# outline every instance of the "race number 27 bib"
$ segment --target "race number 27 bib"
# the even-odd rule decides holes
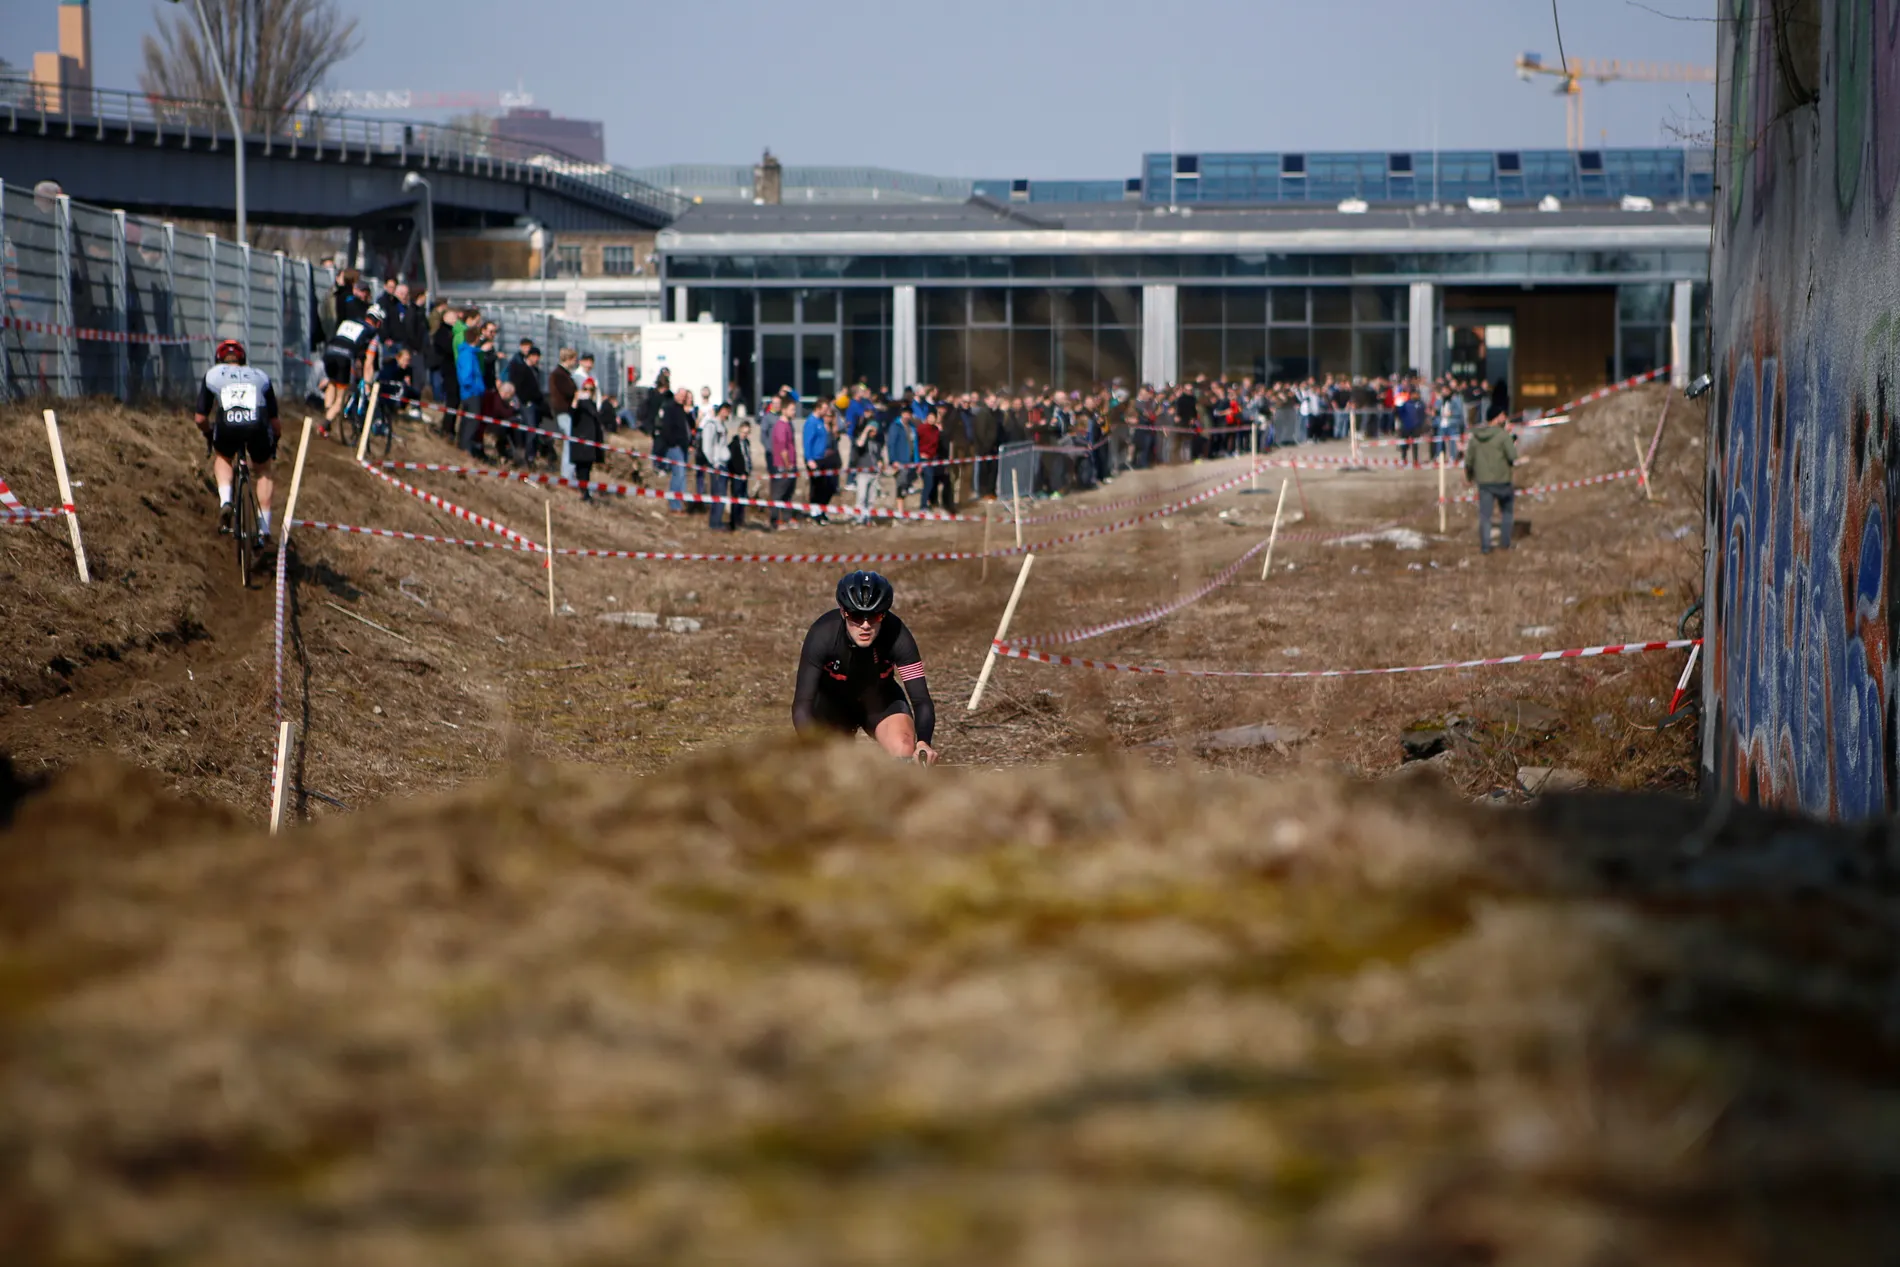
[[[229,383],[220,387],[220,403],[225,423],[236,426],[250,425],[257,420],[259,405],[257,387],[251,383]]]

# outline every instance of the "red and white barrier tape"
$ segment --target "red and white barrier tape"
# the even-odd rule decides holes
[[[1156,622],[1189,606],[1230,583],[1250,560],[1266,548],[1267,543],[1262,540],[1197,590],[1164,604],[1157,605],[1134,615],[1107,622],[1068,630],[1007,639],[1010,645],[1024,647],[1064,645],[1083,641],[1128,628]]]
[[[1115,523],[1017,547],[1004,547],[988,551],[949,551],[818,553],[730,553],[574,548],[559,548],[553,553],[572,557],[658,561],[696,561],[750,563],[837,563],[967,561],[1015,556],[1032,551],[1041,551],[1083,539],[1115,533],[1145,522],[1170,515],[1236,488],[1251,477],[1251,472],[1240,474],[1194,496]],[[510,538],[524,551],[540,553],[544,547],[499,524],[366,465],[363,469],[440,509]],[[491,548],[510,548],[492,543],[451,539],[384,529],[298,520],[300,526],[382,537]],[[551,476],[527,477],[527,482],[579,484]],[[589,487],[613,491],[605,482],[588,481]],[[524,478],[516,473],[501,472],[504,477]]]
[[[1071,520],[1125,509],[1174,496],[1193,488],[1224,478],[1225,472],[1206,474],[1194,479],[1152,490],[1147,493],[1110,502],[1071,509],[1044,515],[1025,515],[1019,521],[1025,525]],[[999,496],[998,503],[1007,510],[1012,507],[1011,499]],[[1006,523],[1017,522],[1013,514],[1006,514],[1002,520]]]
[[[11,490],[4,479],[0,477],[0,522],[30,522],[76,512],[76,507],[69,503],[56,507],[40,508],[25,506]]]
[[[1083,539],[1115,533],[1144,522],[1170,515],[1231,490],[1250,479],[1250,474],[1241,474],[1197,495],[1124,520],[1056,538],[988,551],[961,551],[831,554],[733,554],[615,550],[557,549],[555,553],[581,557],[662,560],[776,563],[821,562],[829,563],[862,562],[975,561],[985,557],[996,558],[1012,557],[1030,552],[1039,552]]]
[[[550,474],[432,463],[382,462],[383,469],[406,470],[481,476],[530,484],[582,489],[651,500],[690,501],[705,504],[732,505],[787,510],[810,514],[845,514],[883,519],[941,522],[980,522],[980,517],[933,511],[913,511],[891,508],[861,509],[725,495],[697,494],[687,491],[676,494],[613,481],[587,480]]]
[[[1700,654],[1701,642],[1697,640],[1696,645],[1692,648],[1686,664],[1673,692],[1666,716],[1673,716],[1678,710],[1682,700],[1687,691],[1690,679]]]
[[[0,329],[14,329],[27,332],[74,338],[85,341],[167,345],[178,345],[195,342],[211,342],[216,340],[216,335],[182,335],[170,336],[66,326],[50,322],[10,317],[0,317]]]
[[[0,508],[0,523],[29,523],[76,513],[76,509],[71,504],[60,507],[49,508],[17,507]]]
[[[1401,447],[1408,445],[1423,447],[1443,438],[1443,434],[1433,430],[1423,430],[1410,439],[1398,435],[1375,438],[1360,437],[1356,444],[1360,449],[1370,448]],[[1512,431],[1521,431],[1547,428],[1569,423],[1569,404],[1560,410],[1534,420],[1514,421],[1507,425]],[[1352,465],[1379,465],[1384,463],[1370,459],[1356,459],[1348,455],[1304,455],[1301,460]],[[1460,437],[1469,436],[1471,427],[1464,432],[1456,434]],[[1336,442],[1344,437],[1333,437]]]
[[[1518,495],[1530,496],[1606,483],[1639,476],[1640,472],[1636,467],[1583,479],[1516,489]],[[1468,503],[1477,501],[1478,493],[1474,491],[1452,496],[1446,500],[1455,503]]]
[[[490,518],[475,513],[447,500],[419,489],[364,462],[363,469],[376,478],[384,481],[437,508],[532,549],[539,549],[538,545],[528,538]]]
[[[288,543],[286,538],[278,543],[275,573],[274,642],[274,693],[275,719],[280,725],[284,719],[284,650],[286,619],[287,569]]]
[[[537,544],[523,545],[508,541],[452,538],[390,529],[298,519],[291,525],[296,527],[438,544],[443,544],[481,549],[540,553],[543,549]]]
[[[1671,366],[1663,365],[1651,371],[1633,376],[1583,395],[1565,403],[1554,410],[1547,411],[1527,412],[1523,417],[1525,423],[1548,417],[1553,414],[1568,413],[1580,406],[1655,380],[1670,373]]]
[[[1042,663],[1139,674],[1231,679],[1315,679],[1408,674],[1686,649],[1700,644],[1700,639],[1677,639],[1665,641],[1629,643],[1397,667],[1317,670],[1249,670],[1187,669],[1099,661],[1037,651],[1015,642],[992,641],[992,645],[997,655]]]

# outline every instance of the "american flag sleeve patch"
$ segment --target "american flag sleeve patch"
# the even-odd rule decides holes
[[[919,680],[925,677],[925,666],[921,660],[912,664],[896,666],[896,675],[899,680],[907,682]]]

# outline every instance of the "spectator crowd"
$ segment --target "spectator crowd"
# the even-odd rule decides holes
[[[834,398],[808,402],[784,387],[754,415],[737,382],[715,403],[711,386],[673,385],[666,370],[627,407],[595,374],[592,354],[569,346],[549,355],[525,337],[503,359],[496,322],[391,281],[372,299],[369,283],[345,270],[322,315],[329,322],[379,312],[382,349],[375,371],[384,400],[437,405],[444,434],[475,459],[531,468],[540,463],[583,483],[613,450],[635,454],[630,478],[663,482],[674,514],[704,514],[713,529],[741,529],[746,509],[716,499],[747,497],[814,504],[811,514],[774,508],[751,517],[754,527],[775,530],[834,519],[861,524],[881,504],[950,511],[983,497],[1054,498],[1106,484],[1127,471],[1346,438],[1394,438],[1402,461],[1460,463],[1469,432],[1510,409],[1505,384],[1447,376],[1430,381],[1411,371],[1390,377],[1327,376],[1295,382],[1209,379],[1132,390],[1119,383],[1070,392],[1030,382],[983,392],[946,393],[928,385],[894,391],[860,383]],[[1034,455],[1012,461],[1010,486],[999,486],[1005,453]],[[607,439],[621,430],[644,436],[644,445]]]

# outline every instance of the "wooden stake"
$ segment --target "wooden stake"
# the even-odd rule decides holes
[[[1258,476],[1259,468],[1258,439],[1259,425],[1255,420],[1250,435],[1250,455],[1251,459],[1250,492],[1258,493]]]
[[[974,690],[967,706],[967,711],[974,712],[978,707],[997,658],[995,644],[1004,638],[1023,591],[1035,555],[1026,554],[994,639],[989,649]]]
[[[379,401],[380,381],[372,385],[362,425],[356,455],[357,462],[363,465],[370,435]]]
[[[71,486],[54,410],[47,409],[43,411],[62,506],[65,511],[79,579],[82,584],[90,584],[89,571],[73,501]]]
[[[551,618],[556,615],[553,571],[554,549],[551,521],[551,498],[545,502],[545,510],[547,545],[547,584],[549,613]]]
[[[1352,465],[1358,465],[1360,461],[1359,435],[1357,425],[1357,412],[1353,411],[1349,413],[1349,432],[1350,438],[1349,459]]]
[[[1446,455],[1442,447],[1438,456],[1438,508],[1439,530],[1442,536],[1447,530],[1446,475]]]
[[[984,502],[984,524],[982,542],[982,557],[981,580],[986,581],[990,565],[990,547],[994,500]]]
[[[303,425],[285,507],[285,511],[279,535],[279,550],[287,548],[294,520],[294,510],[298,499],[309,444],[315,423],[307,414],[303,421]]]
[[[1276,504],[1276,509],[1271,529],[1261,576],[1263,582],[1269,576],[1274,548],[1284,506],[1288,481],[1283,479],[1281,489]]]
[[[274,769],[272,799],[269,828],[270,834],[275,835],[281,831],[286,797],[287,774],[293,729],[293,723],[284,720],[279,727],[278,742]]]
[[[1012,468],[1013,516],[1015,523],[1015,539],[1017,548],[1023,547],[1019,472]]]
[[[1632,442],[1638,464],[1639,479],[1645,495],[1646,500],[1653,500],[1646,458],[1639,438],[1632,432]]]

